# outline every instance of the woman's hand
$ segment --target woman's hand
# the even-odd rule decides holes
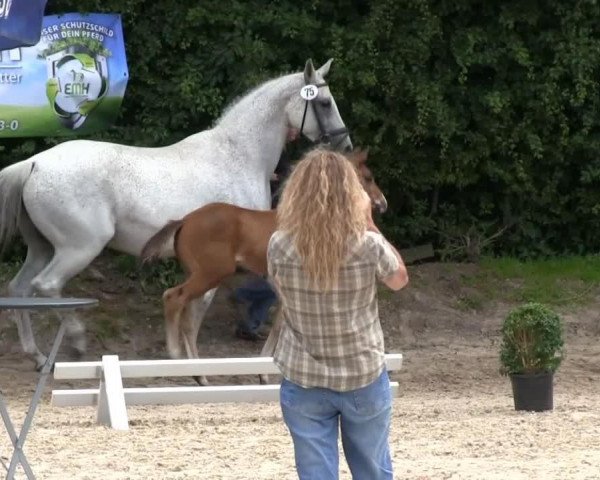
[[[367,219],[367,230],[379,233],[381,233],[377,226],[376,226],[374,222],[370,211],[369,211]]]
[[[374,223],[372,216],[372,207],[371,200],[367,193],[363,190],[363,196],[361,199],[361,208],[366,218],[367,222],[367,229],[372,231],[379,232],[379,230]]]

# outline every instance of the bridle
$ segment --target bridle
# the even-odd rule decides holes
[[[345,138],[349,136],[349,131],[345,126],[343,127],[328,131],[323,124],[322,119],[321,119],[313,102],[318,96],[318,89],[327,85],[326,81],[318,84],[308,84],[304,87],[313,87],[317,89],[316,94],[311,98],[305,98],[305,106],[300,131],[300,135],[302,135],[304,125],[309,104],[310,104],[317,122],[320,131],[320,135],[317,141],[326,145],[331,145],[332,138],[336,137],[340,137],[336,144],[332,146],[333,150],[337,148]]]

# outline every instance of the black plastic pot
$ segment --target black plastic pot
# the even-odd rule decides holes
[[[538,411],[542,411],[553,410],[553,372],[545,372],[537,374],[511,374],[510,376],[512,387],[515,410]]]

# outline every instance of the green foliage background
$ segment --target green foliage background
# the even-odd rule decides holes
[[[392,207],[382,219],[385,229],[401,247],[432,240],[440,252],[453,256],[476,256],[483,250],[526,257],[555,254],[597,252],[600,240],[600,122],[598,77],[600,73],[600,8],[596,0],[376,0],[372,1],[210,0],[52,0],[45,13],[84,12],[118,12],[122,15],[130,75],[127,92],[115,127],[93,138],[147,146],[164,145],[211,126],[226,104],[259,82],[276,75],[300,70],[309,56],[319,65],[332,56],[335,60],[328,80],[356,145],[371,147],[371,166]],[[67,138],[9,139],[0,148],[0,167],[24,158]]]

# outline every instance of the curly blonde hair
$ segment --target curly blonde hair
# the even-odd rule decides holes
[[[361,204],[361,199],[365,194],[354,166],[343,154],[318,148],[307,153],[295,166],[283,189],[277,211],[278,228],[290,235],[301,259],[304,270],[312,284],[313,288],[326,291],[331,289],[337,282],[339,271],[349,252],[350,247],[366,232],[367,222],[366,216]]]

